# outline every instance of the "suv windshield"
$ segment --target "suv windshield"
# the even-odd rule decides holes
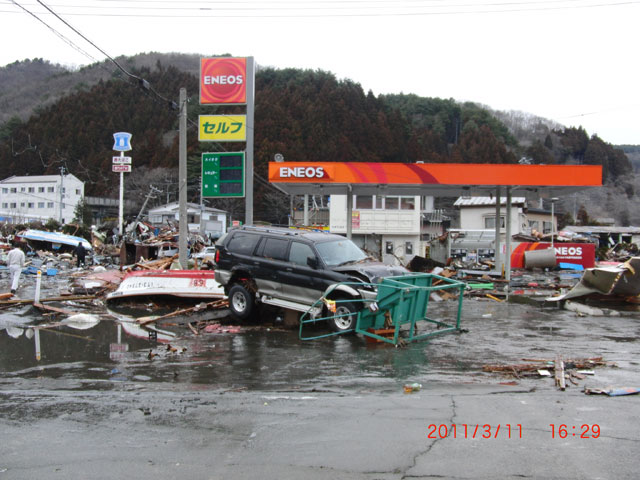
[[[349,263],[356,262],[366,259],[367,257],[363,251],[359,248],[350,240],[345,238],[341,240],[318,243],[316,247],[322,259],[327,266],[336,266]]]

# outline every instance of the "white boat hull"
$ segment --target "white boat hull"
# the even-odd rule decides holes
[[[214,271],[194,270],[159,270],[157,271],[138,271],[127,274],[119,285],[118,289],[107,296],[107,300],[112,300],[129,297],[162,295],[186,298],[199,298],[208,299],[225,298],[223,287],[215,279]]]

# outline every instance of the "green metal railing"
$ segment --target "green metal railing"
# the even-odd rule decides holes
[[[355,329],[329,333],[305,338],[303,334],[304,327],[310,324],[334,319],[335,315],[324,317],[313,317],[312,312],[316,312],[328,303],[327,299],[341,284],[360,289],[367,284],[345,283],[337,284],[330,289],[301,317],[299,336],[301,340],[310,340],[348,333],[355,332],[374,339],[396,345],[401,342],[411,342],[453,331],[460,331],[463,294],[466,284],[462,282],[432,274],[415,273],[401,276],[383,278],[380,284],[370,286],[378,289],[375,299],[335,299],[336,306],[343,302],[360,303]],[[431,294],[443,290],[452,290],[458,292],[458,301],[455,324],[429,318],[427,312]],[[424,322],[428,326],[434,326],[435,329],[419,331],[418,322]],[[376,333],[380,330],[392,331],[392,335],[384,336]]]

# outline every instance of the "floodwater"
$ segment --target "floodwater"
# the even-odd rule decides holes
[[[53,381],[58,388],[85,389],[115,389],[124,382],[133,382],[150,388],[237,389],[279,391],[297,389],[323,391],[359,390],[396,391],[407,381],[421,382],[426,389],[430,383],[496,383],[506,379],[482,371],[483,364],[515,364],[531,358],[554,359],[558,353],[568,358],[602,357],[618,364],[618,369],[605,369],[604,380],[634,371],[640,361],[638,342],[640,326],[635,313],[624,312],[615,317],[579,317],[574,313],[547,307],[512,304],[486,299],[466,299],[463,303],[462,326],[468,333],[449,333],[399,348],[386,344],[369,344],[360,336],[346,335],[307,341],[300,340],[297,329],[288,329],[274,321],[274,315],[266,315],[261,323],[196,335],[186,325],[187,317],[177,317],[153,330],[144,329],[135,322],[135,317],[161,313],[145,307],[136,310],[120,307],[110,310],[98,301],[88,307],[80,302],[60,302],[56,306],[75,313],[81,322],[64,325],[70,315],[45,316],[30,304],[0,312],[0,369],[5,385],[24,381]],[[450,321],[455,318],[457,301],[430,303],[428,317]],[[54,294],[56,286],[67,281],[62,277],[50,281],[45,291]],[[23,296],[28,298],[34,280],[26,278]],[[223,325],[234,325],[233,319],[225,319]],[[317,334],[327,333],[317,327]]]

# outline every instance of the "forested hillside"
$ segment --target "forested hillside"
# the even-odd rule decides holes
[[[603,164],[604,180],[631,201],[636,197],[631,163],[622,151],[579,128],[566,129],[525,114],[499,113],[473,103],[459,103],[452,99],[425,98],[412,95],[384,95],[376,97],[351,80],[339,80],[329,72],[292,69],[259,68],[256,77],[255,147],[256,193],[256,219],[281,222],[288,206],[267,183],[267,163],[279,152],[289,161],[447,162],[468,163],[516,163]],[[113,132],[124,131],[132,132],[133,174],[127,174],[128,194],[142,199],[152,183],[166,193],[156,198],[156,204],[175,199],[178,150],[176,101],[180,87],[185,87],[190,96],[188,145],[190,201],[199,201],[200,154],[207,151],[244,149],[244,144],[226,144],[198,143],[196,126],[198,114],[243,112],[243,107],[201,107],[198,103],[198,56],[149,54],[129,59],[123,64],[135,77],[144,78],[148,85],[101,63],[74,73],[41,61],[17,62],[0,70],[0,102],[6,106],[10,97],[16,110],[2,108],[4,122],[0,126],[0,179],[15,174],[58,174],[61,166],[84,181],[86,195],[115,196],[118,177],[111,172]],[[26,103],[13,98],[28,95],[35,89],[40,93],[31,115],[25,115]],[[218,201],[216,205],[240,216],[243,205],[239,200]],[[22,84],[16,79],[37,75],[44,81],[37,86]],[[595,208],[591,217],[602,216]],[[632,213],[626,221],[635,221]]]

